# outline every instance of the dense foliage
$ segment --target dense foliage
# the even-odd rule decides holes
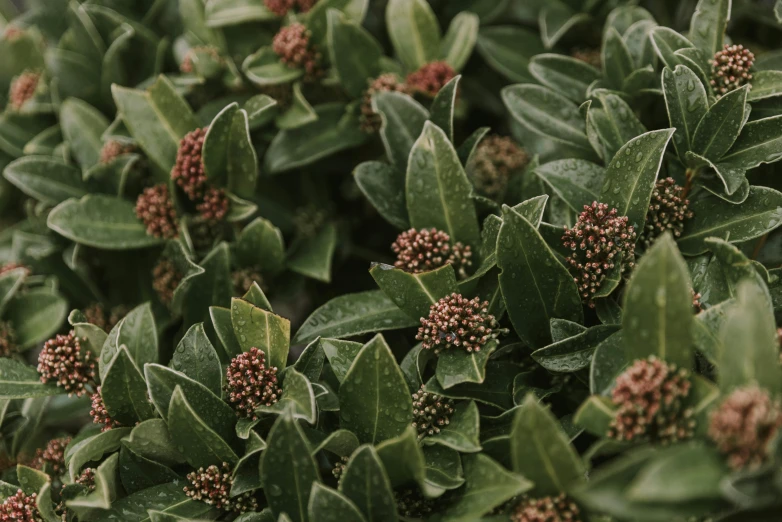
[[[27,0],[24,10],[0,0],[0,484],[0,519],[30,522],[233,520],[240,522],[551,521],[774,521],[782,514],[782,328],[782,166],[782,0]]]

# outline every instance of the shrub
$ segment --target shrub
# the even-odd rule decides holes
[[[221,520],[241,522],[550,521],[777,520],[782,509],[782,376],[778,317],[782,316],[782,198],[778,159],[782,159],[782,1],[446,0],[30,0],[22,11],[0,1],[0,178],[0,519],[45,522]]]

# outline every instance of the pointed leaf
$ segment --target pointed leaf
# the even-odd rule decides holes
[[[353,455],[339,483],[339,491],[354,503],[363,514],[368,522],[394,522],[398,520],[396,512],[394,496],[388,477],[374,448],[368,444],[359,448]]]
[[[398,307],[414,319],[428,316],[430,307],[440,299],[458,291],[456,279],[452,265],[446,265],[435,270],[414,274],[383,264],[377,264],[371,268],[370,273],[378,285]]]
[[[739,88],[721,97],[709,110],[699,123],[692,140],[692,146],[693,152],[715,162],[719,160],[731,147],[736,140],[745,122],[745,116],[748,87]]]
[[[222,384],[222,370],[215,350],[205,333],[203,323],[192,326],[179,343],[172,358],[171,364],[173,368],[205,386],[218,396],[221,394]]]
[[[364,517],[353,502],[340,492],[317,483],[313,483],[308,506],[308,510],[309,520],[313,521],[332,522],[365,522]]]
[[[695,73],[685,65],[679,65],[673,70],[665,68],[662,74],[662,84],[670,125],[676,129],[673,138],[673,143],[681,160],[692,148],[692,143],[697,126],[708,110],[708,100],[705,88]]]
[[[257,307],[242,299],[234,298],[231,302],[231,319],[236,336],[243,351],[248,351],[255,346],[265,352],[268,366],[282,368],[286,366],[290,343],[290,321],[282,317]]]
[[[390,0],[387,5],[386,12],[386,19],[388,23],[388,32],[397,57],[408,70],[415,70],[427,63],[435,60],[440,49],[441,31],[435,15],[428,3],[423,0]]]

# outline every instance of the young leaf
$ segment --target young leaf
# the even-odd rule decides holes
[[[332,522],[365,522],[364,517],[353,502],[340,492],[327,487],[315,481],[312,485],[308,507],[308,512],[309,520],[313,521]]]
[[[317,464],[310,454],[308,444],[300,426],[288,410],[276,420],[267,439],[267,447],[264,451],[260,469],[261,479],[267,496],[267,501],[275,514],[286,513],[295,522],[307,522],[308,518],[307,512],[314,483],[320,482]]]
[[[316,417],[315,396],[313,391],[313,387],[308,379],[294,368],[289,368],[285,370],[283,385],[283,394],[273,406],[262,406],[258,408],[257,412],[281,414],[288,410],[293,415],[294,419],[302,419],[311,424],[315,423]]]
[[[574,211],[580,213],[584,206],[600,200],[600,194],[604,179],[606,170],[601,166],[585,160],[571,159],[564,159],[550,162],[536,167],[534,171],[553,191],[561,199]]]
[[[731,147],[736,140],[745,122],[745,116],[748,87],[739,88],[721,97],[709,110],[699,123],[692,140],[692,149],[694,153],[714,162],[718,161]]]
[[[782,145],[782,115],[749,122],[743,127],[741,133],[730,149],[719,161],[718,168],[749,170],[763,163],[772,163],[778,161],[782,156],[780,149]]]
[[[234,298],[231,302],[231,319],[236,336],[243,351],[247,351],[254,347],[261,349],[266,355],[267,364],[273,367],[282,368],[286,366],[290,343],[290,321],[277,315],[257,307],[242,299]]]
[[[434,435],[424,438],[423,442],[425,445],[440,444],[453,449],[462,453],[473,453],[481,451],[481,446],[479,441],[480,423],[480,419],[478,409],[474,401],[458,403],[448,425],[442,427],[440,432]]]
[[[378,285],[395,304],[412,318],[417,319],[428,316],[431,306],[440,299],[458,291],[458,287],[453,267],[449,264],[431,271],[414,274],[383,264],[377,264],[370,269],[370,273]]]
[[[535,351],[531,354],[532,358],[549,371],[556,372],[572,372],[580,370],[589,366],[594,352],[598,345],[608,337],[617,331],[618,327],[614,325],[597,325],[565,339],[559,340],[554,339],[554,343]]]
[[[222,370],[215,350],[205,333],[203,324],[199,323],[190,328],[177,346],[171,362],[173,368],[205,386],[216,395],[220,396],[222,388]]]
[[[632,58],[628,49],[621,36],[614,28],[609,29],[604,40],[602,52],[602,60],[605,78],[611,88],[618,90],[622,87],[624,80],[633,72],[634,66]]]
[[[413,71],[436,59],[440,49],[441,31],[435,15],[428,3],[423,0],[390,0],[387,5],[386,12],[386,18],[388,25],[388,32],[397,57],[408,70]]]
[[[353,455],[339,484],[339,491],[354,503],[369,521],[382,522],[397,522],[394,495],[388,477],[374,448],[368,444],[359,448]]]
[[[155,416],[155,411],[147,396],[147,387],[143,377],[138,367],[131,357],[126,347],[122,346],[107,366],[105,374],[102,379],[100,393],[107,411],[112,419],[117,421],[126,426],[131,426]]]
[[[466,245],[477,245],[481,239],[476,211],[470,196],[472,186],[469,181],[452,145],[443,131],[430,122],[427,122],[421,135],[412,148],[406,178],[406,195],[408,212],[411,225],[416,228],[434,227],[448,233],[454,242],[459,241]]]
[[[429,116],[429,112],[411,97],[405,94],[391,91],[377,93],[372,99],[372,107],[375,112],[381,115],[383,121],[380,133],[388,158],[397,170],[402,173],[407,171],[410,152],[421,133]]]
[[[589,109],[589,119],[602,141],[605,148],[605,161],[609,163],[624,144],[647,131],[638,119],[629,105],[620,97],[614,94],[604,94],[599,97],[603,109]]]
[[[700,49],[708,56],[712,56],[723,48],[726,30],[731,13],[731,0],[699,0],[691,20],[689,35],[690,39],[695,46]]]
[[[441,88],[435,97],[430,108],[430,121],[444,131],[449,140],[453,143],[454,137],[453,133],[454,119],[454,115],[461,76],[457,75]]]
[[[57,394],[62,392],[62,389],[55,386],[42,383],[39,375],[35,368],[20,361],[8,358],[0,358],[0,399],[17,399],[48,396]]]
[[[9,301],[4,319],[12,324],[15,334],[15,343],[21,350],[25,350],[50,338],[58,329],[66,317],[68,308],[68,304],[63,297],[45,288],[32,289],[18,295]]]
[[[477,51],[489,66],[513,82],[530,82],[534,80],[528,69],[532,57],[545,52],[545,48],[540,40],[539,36],[526,29],[510,25],[499,26],[481,27],[479,33],[477,44]]]
[[[396,436],[402,433],[412,420],[412,400],[403,376],[388,346],[382,336],[377,335],[361,349],[340,386],[339,394],[341,427],[354,431],[362,442],[376,443]]]
[[[692,303],[691,286],[686,265],[678,251],[671,235],[667,234],[657,240],[639,262],[628,285],[624,302],[623,325],[626,340],[625,351],[628,360],[644,359],[652,355],[683,368],[689,368],[693,365],[692,342]]]
[[[677,129],[672,139],[680,159],[684,158],[686,153],[692,149],[692,141],[698,124],[708,110],[708,100],[705,88],[695,73],[685,65],[679,65],[673,70],[665,68],[662,74],[662,84],[670,125]]]
[[[507,205],[503,209],[503,221],[497,242],[497,264],[502,270],[499,281],[511,321],[518,335],[531,346],[540,347],[550,344],[551,340],[548,324],[552,318],[560,318],[583,323],[583,309],[573,278],[565,267],[559,262],[530,222]]]
[[[436,372],[437,381],[445,390],[463,383],[482,383],[486,378],[486,366],[491,355],[495,350],[498,343],[494,341],[486,344],[480,351],[467,352],[460,349],[447,350],[438,357]]]
[[[529,64],[529,71],[540,83],[549,88],[564,95],[574,102],[581,103],[586,100],[587,92],[591,84],[600,78],[600,72],[592,66],[580,60],[559,54],[552,54],[546,53],[534,56]]]
[[[380,60],[383,54],[382,48],[372,35],[358,24],[347,22],[344,17],[337,10],[328,10],[328,43],[330,60],[336,71],[342,86],[351,97],[358,98],[367,90],[368,82],[378,76],[381,71]]]
[[[76,98],[70,98],[64,101],[60,109],[60,123],[63,134],[80,166],[84,170],[88,169],[98,163],[102,146],[102,136],[108,127],[109,122],[101,112],[87,103]]]
[[[360,163],[353,172],[354,180],[364,195],[383,218],[396,228],[405,229],[410,227],[405,199],[404,184],[404,176],[392,166],[378,161]]]
[[[480,21],[478,16],[470,12],[461,12],[452,19],[452,20],[440,46],[440,57],[456,71],[461,71],[466,64],[471,55],[477,40]]]

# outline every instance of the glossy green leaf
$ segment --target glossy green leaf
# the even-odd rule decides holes
[[[627,216],[631,225],[638,229],[643,225],[653,190],[667,145],[676,129],[664,129],[648,132],[629,141],[619,150],[609,164],[601,193],[600,201],[617,210],[619,215]]]
[[[406,229],[410,227],[405,199],[404,184],[404,177],[393,166],[377,161],[360,163],[353,172],[354,180],[364,195],[384,219],[394,226],[400,229]]]
[[[290,342],[290,321],[282,317],[257,307],[242,299],[234,298],[231,303],[231,319],[236,336],[243,351],[247,351],[254,347],[261,349],[266,355],[267,365],[283,369],[286,365]]]
[[[252,197],[258,174],[258,160],[251,139],[247,112],[243,109],[239,109],[238,104],[233,103],[222,110],[215,118],[209,126],[204,141],[202,153],[202,160],[207,177],[211,179],[222,179],[228,189],[241,197]]]
[[[614,325],[599,325],[590,328],[578,334],[559,341],[534,351],[531,355],[533,359],[549,371],[558,372],[572,372],[580,370],[589,366],[594,352],[598,345],[608,337],[617,331],[618,327]]]
[[[424,438],[423,443],[427,445],[436,444],[444,445],[462,453],[474,453],[481,450],[481,446],[479,441],[480,421],[478,409],[475,403],[471,401],[457,404],[453,413],[447,426],[442,427],[439,433]]]
[[[438,92],[431,104],[430,109],[430,121],[444,131],[449,140],[453,143],[454,139],[454,115],[458,98],[461,75],[457,75],[445,84]]]
[[[343,381],[339,391],[340,409],[340,426],[355,432],[361,441],[375,443],[401,434],[412,420],[412,400],[402,373],[397,364],[391,351],[382,336],[378,335],[365,345],[357,355]]]
[[[58,204],[70,198],[78,198],[87,194],[87,187],[82,179],[82,175],[79,170],[55,158],[50,158],[43,156],[26,156],[16,160],[8,165],[3,172],[4,177],[23,192],[39,201],[50,204]]]
[[[134,205],[127,201],[112,197],[100,195],[87,195],[80,199],[70,199],[61,203],[50,212],[47,221],[49,228],[74,242],[101,249],[112,250],[126,250],[151,247],[161,244],[163,240],[147,234],[144,224],[136,217]]]
[[[229,307],[231,298],[234,294],[234,287],[230,276],[231,264],[229,248],[226,243],[221,242],[210,251],[199,263],[204,272],[199,275],[194,275],[184,296],[183,316],[185,324],[192,324],[209,320],[209,306]]]
[[[206,5],[205,12],[206,24],[210,27],[219,27],[230,26],[248,22],[264,21],[276,18],[276,15],[270,11],[265,5],[254,2],[251,0],[210,0]]]
[[[396,306],[382,291],[377,290],[344,295],[334,298],[314,311],[304,322],[297,332],[292,342],[296,344],[309,342],[320,336],[338,338],[349,337],[372,332],[416,326],[418,321],[413,320]]]
[[[601,77],[600,71],[585,62],[566,56],[558,54],[539,54],[530,60],[529,69],[530,74],[543,85],[562,94],[574,102],[580,103],[585,100],[590,85]]]
[[[455,348],[444,351],[438,358],[436,373],[437,380],[444,389],[448,389],[463,383],[482,383],[486,378],[486,366],[490,356],[495,351],[497,343],[491,340],[479,351],[468,352]]]
[[[198,123],[189,106],[177,93],[172,83],[165,76],[160,76],[147,91],[126,88],[118,85],[112,85],[112,94],[123,121],[141,148],[161,173],[167,175],[174,164],[179,142],[185,134],[198,127]]]
[[[383,54],[382,48],[372,35],[358,24],[349,22],[336,10],[330,10],[328,14],[328,44],[330,60],[339,78],[341,85],[349,95],[355,98],[360,97],[368,87],[368,82],[380,74],[380,60]]]
[[[145,489],[123,498],[115,502],[110,509],[101,514],[102,519],[111,522],[147,522],[151,520],[148,510],[155,510],[167,514],[178,515],[190,519],[204,515],[212,508],[208,504],[188,498],[183,490],[186,483],[185,479]]]
[[[307,441],[300,427],[291,414],[288,412],[278,418],[271,430],[267,439],[267,446],[261,462],[260,473],[269,504],[275,514],[286,513],[295,522],[309,521],[307,513],[313,484],[320,481],[317,464],[310,454]]]
[[[66,317],[68,308],[68,304],[63,297],[43,288],[29,290],[16,296],[8,302],[7,308],[3,319],[10,322],[14,330],[16,345],[23,350],[29,349],[37,344],[46,340],[58,331]]]
[[[313,238],[302,244],[292,253],[287,262],[288,269],[303,275],[327,283],[331,282],[332,261],[337,241],[337,230],[334,223],[326,223]]]
[[[673,70],[678,65],[682,64],[681,58],[673,53],[681,49],[694,48],[693,44],[679,33],[667,27],[657,27],[652,30],[651,35],[652,42],[658,55],[666,67]]]
[[[175,442],[177,448],[185,457],[188,463],[194,468],[205,467],[214,464],[219,465],[223,462],[227,462],[231,465],[237,464],[239,458],[226,441],[210,428],[204,420],[194,410],[178,385],[173,391],[168,411],[168,421],[169,430],[173,433],[188,433],[188,437],[176,437]]]
[[[440,47],[440,57],[456,71],[461,71],[466,64],[471,55],[477,41],[480,20],[475,14],[468,12],[461,12],[452,19],[447,31],[442,40]]]
[[[686,255],[696,255],[707,251],[706,238],[716,237],[735,242],[739,242],[756,238],[776,228],[782,221],[782,193],[766,187],[751,187],[748,198],[740,205],[735,205],[715,196],[700,198],[692,202],[690,208],[694,214],[693,218],[685,222],[685,229],[677,243],[682,253]]]
[[[216,395],[220,397],[222,386],[222,371],[217,353],[205,333],[203,324],[196,324],[189,329],[178,344],[171,360],[171,364],[174,369],[181,372],[190,378],[202,384],[209,389]]]
[[[595,129],[603,144],[605,162],[610,162],[624,145],[634,138],[647,131],[638,119],[631,108],[620,96],[612,94],[599,95],[602,109],[590,109],[588,113],[589,124]]]
[[[409,71],[416,70],[425,64],[435,60],[440,49],[441,31],[435,15],[428,3],[423,0],[390,0],[387,5],[386,12],[386,19],[388,23],[388,32],[397,57]]]
[[[572,27],[589,19],[588,15],[584,13],[575,13],[566,3],[558,2],[547,2],[540,11],[539,20],[541,36],[543,42],[547,49],[554,47],[560,40]]]
[[[69,508],[79,511],[84,508],[103,509],[110,509],[113,501],[116,500],[117,492],[117,469],[120,456],[115,453],[98,466],[95,472],[95,486],[94,491],[83,497],[67,501],[66,504]]]
[[[276,274],[284,268],[285,260],[285,246],[281,231],[268,220],[261,218],[257,218],[241,230],[235,245],[235,252],[238,262],[243,266],[258,266],[265,273]]]
[[[97,164],[100,158],[100,152],[103,145],[102,136],[108,127],[109,122],[101,112],[87,103],[76,98],[69,98],[62,103],[60,110],[60,123],[63,135],[68,142],[72,152],[82,169],[87,169]]]
[[[394,438],[386,440],[375,446],[376,450],[385,470],[392,488],[397,488],[401,486],[409,486],[415,483],[424,488],[428,488],[425,481],[425,457],[418,441],[418,433],[411,423],[402,434]]]
[[[553,191],[561,199],[575,212],[582,212],[584,206],[600,200],[600,194],[605,175],[605,168],[589,161],[576,159],[566,159],[553,161],[536,167],[534,171]]]
[[[308,379],[294,368],[288,368],[285,372],[282,387],[283,392],[279,400],[271,406],[262,406],[258,408],[257,412],[281,414],[288,409],[295,419],[302,419],[312,424],[316,421],[316,408],[315,397],[312,385]]]
[[[50,384],[43,384],[38,373],[35,368],[25,363],[9,358],[0,358],[0,399],[15,399],[24,398],[41,397],[58,394],[64,391]]]
[[[378,285],[395,304],[413,319],[417,319],[428,316],[430,307],[440,299],[458,291],[455,274],[452,266],[448,264],[435,270],[414,274],[383,264],[376,264],[370,269],[370,273]]]
[[[269,46],[260,48],[256,53],[247,56],[242,65],[242,70],[246,75],[249,81],[260,87],[264,87],[290,83],[300,78],[304,73],[303,69],[288,66],[280,61],[279,57]]]
[[[719,161],[718,168],[723,169],[734,170],[736,169],[745,170],[751,169],[763,163],[772,163],[778,161],[782,156],[780,149],[782,142],[782,116],[776,116],[749,122],[743,127],[741,133],[730,149]]]
[[[692,140],[692,146],[693,152],[712,161],[718,161],[731,147],[737,138],[745,121],[745,114],[748,88],[744,87],[733,91],[721,97],[709,110],[699,123]]]
[[[606,81],[610,87],[617,90],[621,88],[625,79],[633,72],[634,66],[632,57],[624,41],[621,36],[614,28],[609,29],[604,39],[602,51],[602,62]]]
[[[443,131],[430,122],[427,122],[421,135],[412,148],[406,178],[407,207],[411,225],[416,228],[434,227],[448,233],[453,241],[459,241],[466,245],[478,245],[480,237],[480,233],[476,211],[470,197],[472,187],[459,160],[455,150]]]
[[[708,100],[705,88],[695,73],[685,65],[679,65],[673,70],[665,68],[662,74],[662,84],[670,125],[676,129],[673,138],[674,145],[680,158],[684,158],[685,154],[691,150],[695,131],[699,123],[708,110]]]
[[[130,426],[155,416],[155,411],[147,396],[147,388],[143,377],[138,367],[131,357],[126,347],[122,346],[108,365],[102,379],[100,393],[107,411],[112,419],[117,421],[126,426]]]
[[[174,466],[185,462],[185,458],[176,448],[165,422],[161,419],[155,418],[137,424],[123,440],[123,444],[133,450],[135,454],[167,466]]]
[[[723,48],[726,30],[731,13],[731,0],[700,0],[691,19],[689,37],[693,44],[704,52],[707,56],[712,56]]]
[[[352,501],[340,492],[325,486],[319,483],[313,483],[308,506],[308,512],[309,520],[313,521],[332,522],[364,522],[365,518]]]
[[[122,439],[130,433],[131,428],[114,428],[105,432],[99,433],[80,440],[71,442],[66,448],[65,457],[68,468],[68,473],[71,480],[75,480],[78,476],[84,465],[91,461],[98,461],[107,453],[116,451],[120,446]]]
[[[502,270],[499,281],[511,321],[519,337],[534,348],[549,345],[551,340],[548,324],[552,318],[560,318],[583,323],[583,312],[580,298],[572,277],[564,266],[559,262],[530,222],[506,205],[503,209],[503,221],[497,242],[497,264]]]
[[[512,25],[499,26],[481,27],[476,45],[478,53],[482,56],[489,66],[513,82],[530,82],[534,79],[528,69],[530,60],[535,56],[546,51],[538,35],[526,29]]]
[[[329,339],[321,338],[319,342],[324,351],[333,372],[341,384],[344,378],[363,345],[360,343],[335,339]]]
[[[598,437],[604,437],[609,431],[611,423],[615,420],[616,414],[616,407],[610,398],[596,395],[592,395],[579,408],[576,413],[573,420],[575,424],[583,428],[592,434]]]
[[[158,354],[158,341],[156,324],[149,302],[135,308],[130,312],[115,326],[101,349],[99,361],[99,371],[101,378],[104,378],[108,370],[108,366],[123,345],[127,347],[128,353],[139,368],[142,368],[144,364],[157,362]]]
[[[339,484],[339,491],[355,504],[368,521],[379,522],[394,522],[398,520],[395,507],[394,495],[388,477],[374,448],[368,444],[359,448],[353,455]]]
[[[535,483],[535,492],[539,495],[556,495],[562,492],[568,492],[585,482],[585,469],[580,457],[570,443],[569,439],[562,430],[558,421],[546,407],[541,405],[533,395],[527,395],[514,420],[510,440],[513,469]]]
[[[748,94],[747,100],[753,102],[776,97],[782,95],[782,71],[774,70],[776,71],[759,71],[753,74],[752,83],[751,81],[752,88]]]
[[[372,107],[375,112],[381,115],[382,123],[380,133],[388,158],[401,174],[407,171],[410,152],[421,133],[429,116],[429,112],[411,97],[405,94],[390,91],[377,93],[372,99]]]

